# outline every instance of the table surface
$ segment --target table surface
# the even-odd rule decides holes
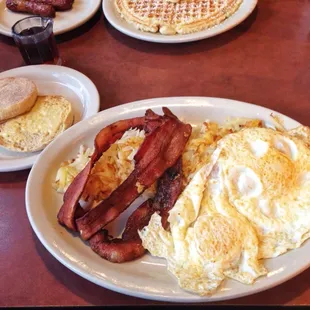
[[[58,38],[60,51],[66,66],[71,67],[87,75],[97,86],[101,99],[101,110],[124,103],[147,98],[169,96],[205,96],[229,98],[253,103],[273,109],[289,116],[304,124],[309,126],[310,72],[310,0],[261,0],[252,15],[239,26],[219,36],[197,42],[178,45],[165,45],[144,42],[125,36],[109,25],[100,11],[85,25]],[[62,265],[47,252],[35,235],[28,221],[25,209],[25,187],[29,170],[0,174],[0,306],[57,305],[140,305],[161,303],[126,296],[102,288],[83,279]],[[310,268],[298,276],[280,286],[255,295],[224,302],[217,304],[278,304],[293,305],[310,304]],[[10,38],[0,36],[0,72],[23,65],[19,52]]]

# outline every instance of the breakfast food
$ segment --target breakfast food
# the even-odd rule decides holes
[[[170,231],[166,231],[162,226],[160,216],[156,213],[152,216],[148,225],[139,232],[143,245],[152,255],[166,258],[168,262],[168,269],[178,280],[180,286],[184,289],[203,295],[210,294],[219,286],[226,276],[247,284],[253,283],[255,279],[267,272],[258,258],[258,240],[254,229],[239,215],[219,212],[215,209],[206,209],[202,201],[204,196],[205,186],[205,180],[210,172],[210,165],[206,164],[198,171],[183,192],[170,212],[168,219],[170,226]]]
[[[206,295],[215,291],[225,278],[230,278],[249,284],[267,272],[261,259],[275,257],[297,247],[310,237],[310,194],[309,190],[310,160],[310,149],[303,139],[296,138],[289,132],[279,132],[270,128],[248,128],[235,133],[229,134],[220,140],[217,147],[212,154],[210,161],[195,174],[169,214],[170,232],[166,232],[161,225],[159,216],[155,213],[146,227],[139,232],[144,247],[153,255],[166,258],[168,262],[168,268],[177,278],[180,286],[184,289],[202,295]]]
[[[53,6],[51,5],[45,4],[43,3],[33,2],[29,0],[7,0],[6,3],[7,8],[12,11],[15,12],[27,13],[44,17],[55,17],[55,10]]]
[[[127,22],[132,24],[140,30],[154,33],[158,32],[165,35],[186,34],[203,30],[219,24],[236,12],[240,6],[243,0],[182,0],[178,1],[156,0],[114,0],[117,10],[120,14]]]
[[[191,125],[180,122],[167,108],[163,108],[164,116],[157,115],[150,110],[147,111],[145,118],[140,118],[129,120],[123,124],[121,121],[104,128],[97,136],[95,142],[95,151],[90,161],[77,177],[73,180],[65,194],[64,199],[64,203],[58,214],[58,219],[60,223],[73,230],[78,230],[81,236],[84,240],[88,240],[105,226],[116,218],[121,213],[128,208],[135,199],[140,196],[145,189],[149,187],[159,178],[163,175],[166,170],[174,165],[181,155],[191,132]],[[75,220],[74,215],[78,202],[89,176],[91,168],[101,155],[121,134],[132,126],[132,123],[137,123],[134,127],[143,125],[147,134],[145,139],[135,156],[135,167],[133,171],[129,176],[117,189],[112,192],[110,196],[94,208],[89,211],[82,217]]]
[[[71,9],[73,4],[74,0],[29,0],[30,2],[39,3],[45,4],[53,6],[53,8],[57,11],[63,11]]]
[[[95,149],[90,159],[86,165],[73,180],[66,191],[64,195],[64,202],[57,216],[58,220],[61,224],[74,231],[77,230],[75,220],[76,215],[76,211],[79,205],[79,200],[82,194],[89,177],[91,170],[94,165],[98,160],[103,153],[126,131],[131,128],[137,128],[143,126],[144,118],[140,117],[141,118],[136,118],[127,120],[119,121],[108,126],[102,129],[97,135],[94,143]]]
[[[163,227],[167,228],[169,224],[167,221],[168,213],[174,205],[176,200],[181,193],[182,185],[182,166],[180,158],[175,165],[167,170],[164,174],[158,181],[158,188],[154,198],[147,200],[134,211],[127,221],[126,226],[121,238],[110,239],[107,230],[104,230],[94,235],[90,240],[90,245],[93,251],[111,262],[120,263],[133,260],[142,256],[147,250],[142,246],[138,231],[148,224],[151,217],[155,212],[159,212]]]
[[[205,164],[210,162],[211,156],[216,148],[218,141],[227,135],[241,130],[247,128],[263,127],[263,122],[257,119],[237,118],[232,119],[227,119],[225,123],[221,125],[211,121],[207,121],[194,127],[187,145],[182,155],[184,180],[183,181],[185,187],[188,184],[196,172]]]
[[[310,235],[310,196],[309,187],[310,165],[310,150],[303,140],[293,136],[289,133],[280,133],[268,128],[255,128],[225,137],[220,144],[221,153],[214,168],[219,173],[210,177],[210,182],[218,182],[225,190],[230,203],[227,207],[227,213],[230,207],[237,211],[247,219],[255,229],[260,243],[259,258],[273,258],[291,249],[298,248]]]
[[[126,130],[122,137],[114,142],[94,165],[81,197],[85,201],[90,201],[96,203],[108,197],[130,174],[134,168],[134,157],[145,138],[145,130],[137,128]],[[234,120],[228,120],[225,126],[220,126],[214,122],[207,121],[198,126],[192,127],[192,133],[182,155],[182,164],[183,182],[184,186],[188,183],[194,174],[203,164],[208,162],[212,153],[216,147],[217,141],[226,135],[230,133],[238,131],[244,128],[262,127],[262,122],[259,120],[255,120],[238,118]],[[58,170],[53,187],[60,193],[64,193],[77,175],[85,166],[89,160],[94,150],[93,148],[86,148],[83,144],[80,148],[76,158],[63,162]],[[153,195],[155,191],[155,185],[146,190],[146,199]]]
[[[36,85],[31,81],[25,78],[16,78],[10,77],[6,78],[0,79],[0,121],[2,121],[15,117],[28,111],[32,108],[36,101],[38,93]]]
[[[6,5],[8,9],[14,12],[19,12],[32,14],[41,16],[46,17],[55,17],[57,11],[65,11],[71,9],[73,4],[74,0],[6,0]]]
[[[53,140],[59,134],[72,125],[73,119],[73,115],[71,103],[61,96],[40,96],[37,100],[34,106],[29,112],[9,120],[0,125],[0,145],[5,148],[13,151],[24,152],[32,152],[41,150]]]
[[[137,129],[128,129],[122,137],[113,144],[111,146],[107,151],[103,153],[99,160],[95,163],[88,181],[85,187],[82,197],[85,201],[93,200],[98,201],[105,199],[122,183],[123,183],[134,169],[134,164],[133,159],[138,150],[145,138],[145,131]]]
[[[92,249],[102,257],[113,262],[122,262],[135,259],[144,254],[145,250],[138,235],[138,230],[148,223],[150,216],[156,211],[160,211],[164,219],[168,218],[166,213],[171,209],[181,190],[182,181],[180,177],[181,169],[181,162],[180,157],[191,133],[191,125],[180,122],[167,108],[163,108],[164,115],[160,116],[148,109],[145,116],[117,122],[106,127],[99,132],[95,140],[95,150],[90,160],[69,186],[64,196],[64,202],[57,216],[59,223],[72,230],[78,230],[82,238],[89,241]],[[131,127],[136,128],[143,128],[146,134],[145,138],[134,158],[135,162],[133,170],[123,183],[114,190],[108,197],[93,208],[87,211],[81,208],[79,200],[91,173],[91,169],[98,160],[102,154]],[[154,199],[149,199],[136,210],[129,218],[124,232],[121,239],[110,239],[107,230],[101,231],[105,226],[119,216],[138,197],[148,188],[152,186],[159,179],[158,189]]]
[[[230,119],[222,125],[209,121],[191,126],[180,121],[169,110],[164,108],[164,117],[147,110],[145,117],[119,121],[106,127],[96,136],[94,152],[91,148],[81,148],[78,159],[61,164],[54,186],[60,193],[65,187],[64,203],[58,214],[58,221],[71,230],[78,231],[83,240],[88,240],[92,250],[105,259],[114,263],[122,263],[141,257],[147,250],[151,255],[166,258],[168,268],[183,289],[203,296],[214,293],[227,278],[249,285],[268,272],[264,259],[276,257],[301,246],[304,241],[310,238],[310,127],[301,126],[289,131],[276,119],[275,128],[267,128],[261,120],[241,118]],[[150,195],[129,217],[124,231],[120,237],[112,238],[106,226],[115,219],[139,196],[152,185]],[[84,206],[84,201],[96,203]],[[68,173],[72,176],[61,178]],[[74,173],[69,172],[74,166]]]
[[[61,163],[60,168],[58,169],[55,181],[52,186],[60,193],[64,193],[72,182],[73,180],[78,174],[86,165],[90,159],[94,151],[94,148],[86,148],[85,146],[81,145],[78,153],[77,154],[76,158]],[[103,178],[103,182],[109,184],[108,181],[112,178],[107,178],[107,180]],[[102,192],[107,192],[106,188],[102,187]],[[96,183],[95,185],[95,191],[97,188]],[[100,169],[102,167],[99,165]],[[110,165],[106,167],[111,167]],[[100,183],[100,178],[99,181]]]

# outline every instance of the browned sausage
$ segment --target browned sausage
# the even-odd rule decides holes
[[[74,0],[28,0],[28,1],[45,4],[52,5],[56,11],[63,11],[68,10],[72,8],[72,5]]]
[[[27,0],[7,0],[6,3],[7,8],[14,12],[20,12],[43,16],[46,17],[55,17],[55,10],[53,6],[51,5],[41,3],[37,3]]]

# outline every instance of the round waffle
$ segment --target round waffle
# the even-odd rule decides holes
[[[164,35],[185,34],[200,31],[209,28],[222,22],[236,12],[244,0],[180,0],[176,2],[171,0],[114,0],[117,10],[126,21],[134,25],[140,30],[154,33],[159,32]]]

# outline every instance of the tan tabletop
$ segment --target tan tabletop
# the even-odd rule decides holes
[[[232,30],[216,37],[197,42],[179,45],[165,45],[143,42],[126,36],[111,27],[100,12],[89,22],[80,28],[60,37],[60,51],[67,65],[85,74],[97,85],[101,98],[101,110],[124,103],[147,98],[167,96],[209,96],[229,98],[253,103],[273,109],[285,114],[306,125],[310,124],[310,0],[261,0],[256,10],[246,21]],[[73,305],[160,304],[155,302],[122,295],[102,288],[83,279],[62,265],[47,252],[35,235],[28,221],[25,209],[25,187],[29,170],[17,172],[0,173],[0,306],[57,305]],[[310,268],[293,279],[277,287],[264,292],[223,303],[240,304],[310,304]],[[11,39],[0,36],[0,71],[22,66],[21,56]]]

